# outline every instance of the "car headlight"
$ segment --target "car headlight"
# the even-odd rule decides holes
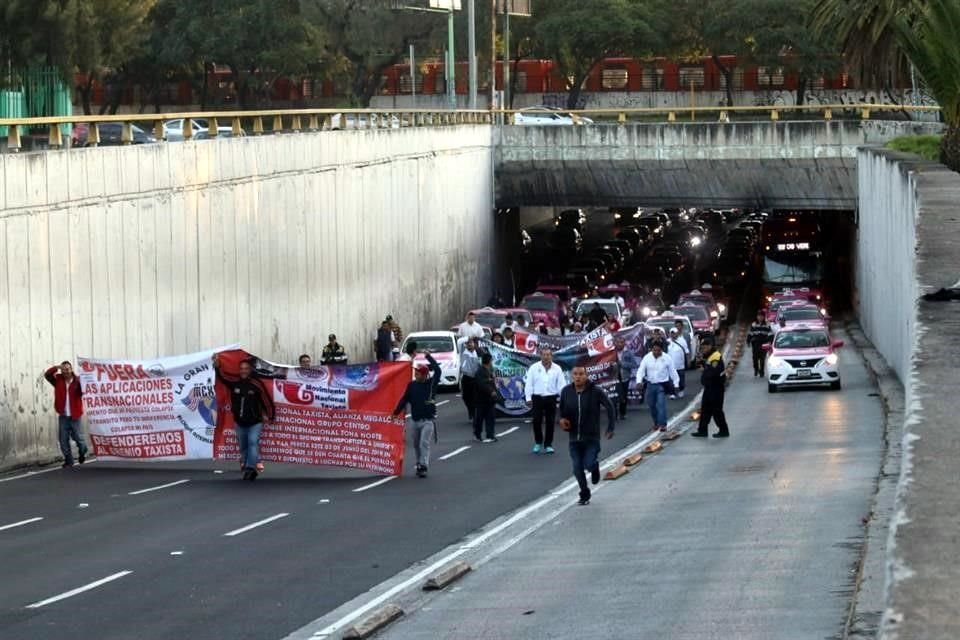
[[[717,311],[711,311],[710,313],[710,317],[715,319],[719,315]]]
[[[644,307],[643,306],[642,313],[644,317],[648,317],[652,315],[653,313],[652,309],[649,307]]]
[[[696,247],[700,245],[702,240],[698,237],[694,237],[691,241],[691,245],[692,247]]]
[[[827,311],[825,308],[821,308],[820,310],[820,314],[825,317],[826,315],[827,317]]]
[[[717,307],[720,313],[721,312],[722,313],[726,311],[726,306],[723,304],[718,303]]]
[[[772,296],[767,296],[766,299],[768,303],[771,302],[772,302],[773,298]]]
[[[838,361],[838,357],[836,354],[832,353],[828,355],[827,355],[825,359],[825,362],[829,365],[836,365]]]
[[[769,367],[778,367],[784,364],[784,360],[776,356],[770,356],[767,363]]]

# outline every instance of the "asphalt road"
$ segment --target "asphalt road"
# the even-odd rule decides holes
[[[564,638],[632,638],[802,640],[843,637],[864,533],[861,519],[869,512],[883,451],[882,406],[858,353],[848,347],[840,352],[844,390],[794,390],[768,395],[765,380],[751,378],[750,363],[744,360],[725,400],[732,436],[729,440],[679,438],[618,481],[601,483],[589,507],[571,507],[463,578],[456,586],[427,600],[380,636],[388,640],[476,639],[529,640]]]
[[[0,639],[23,640],[72,637],[102,639],[279,639],[404,569],[459,540],[486,523],[538,497],[570,477],[565,434],[557,430],[558,452],[552,456],[532,456],[530,426],[516,419],[498,420],[498,433],[519,427],[490,446],[474,442],[460,398],[451,393],[439,410],[440,439],[428,479],[415,479],[408,465],[403,477],[384,482],[359,472],[274,465],[254,484],[241,481],[234,463],[127,464],[98,462],[26,476],[15,474],[0,477],[0,556],[4,560],[5,578],[0,584]],[[618,425],[616,439],[605,446],[608,452],[644,435],[652,426],[646,409],[632,408],[628,420]],[[698,375],[689,375],[688,398],[698,392]],[[671,401],[671,410],[678,410],[687,400]],[[445,461],[439,458],[469,446]]]

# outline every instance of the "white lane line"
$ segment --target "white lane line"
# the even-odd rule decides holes
[[[445,455],[438,458],[438,460],[446,460],[451,458],[461,453],[470,449],[470,446],[463,446]]]
[[[353,492],[358,493],[363,492],[386,483],[397,478],[399,476],[391,475],[370,484],[354,489],[353,488]]]
[[[503,437],[512,433],[518,430],[519,430],[519,426],[514,426],[500,433],[496,433],[496,437]]]
[[[290,515],[289,513],[280,513],[275,515],[223,534],[226,537],[232,537],[246,532],[274,521],[281,519]]]
[[[71,597],[90,590],[123,577],[132,573],[129,569],[111,575],[101,579],[41,601],[31,604],[26,607],[33,609],[42,607]]]
[[[436,406],[441,406],[446,404],[450,402],[450,400],[444,400],[442,401],[438,402],[437,401]]]
[[[0,483],[2,483],[30,477],[55,471],[61,471],[62,467],[58,464],[56,466],[45,469],[26,472],[18,475],[4,478],[0,478]],[[98,460],[94,459],[92,460],[87,460],[84,466],[95,463]]]
[[[14,528],[43,520],[43,517],[35,517],[29,519],[5,525],[0,526],[0,531]]]
[[[189,479],[182,479],[180,480],[157,486],[147,488],[135,491],[128,492],[128,495],[138,495],[155,491],[186,483],[190,481]]]

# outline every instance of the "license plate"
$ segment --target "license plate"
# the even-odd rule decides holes
[[[812,373],[810,369],[798,369],[797,372],[797,376],[800,378],[808,378],[812,377]]]

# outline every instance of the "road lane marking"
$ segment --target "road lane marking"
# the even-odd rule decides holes
[[[451,458],[461,453],[470,449],[470,446],[463,446],[445,455],[438,458],[438,460],[446,460]]]
[[[135,491],[128,492],[128,495],[138,495],[155,491],[186,483],[190,481],[189,479],[184,479],[176,481],[157,486],[147,488]]]
[[[14,528],[28,524],[40,521],[44,519],[43,517],[35,517],[29,519],[5,525],[0,526],[0,531]]]
[[[358,493],[363,492],[386,483],[399,477],[395,475],[391,475],[370,484],[354,489],[353,488],[353,492]]]
[[[236,536],[274,521],[281,519],[290,515],[289,513],[280,513],[275,515],[223,534],[226,537],[231,537]]]
[[[499,438],[510,434],[518,430],[519,430],[519,426],[515,426],[495,435]]]
[[[450,402],[449,398],[448,400],[444,400],[436,403],[436,406],[441,406],[446,404]]]
[[[71,590],[41,601],[31,604],[26,607],[32,609],[39,608],[71,597],[98,587],[104,584],[114,581],[132,573],[129,569],[111,575],[83,586]]]
[[[0,483],[26,478],[55,471],[61,471],[62,467],[58,464],[58,465],[50,468],[26,472],[18,475],[4,478],[0,478]],[[97,462],[97,459],[88,460],[84,463],[87,465]]]

